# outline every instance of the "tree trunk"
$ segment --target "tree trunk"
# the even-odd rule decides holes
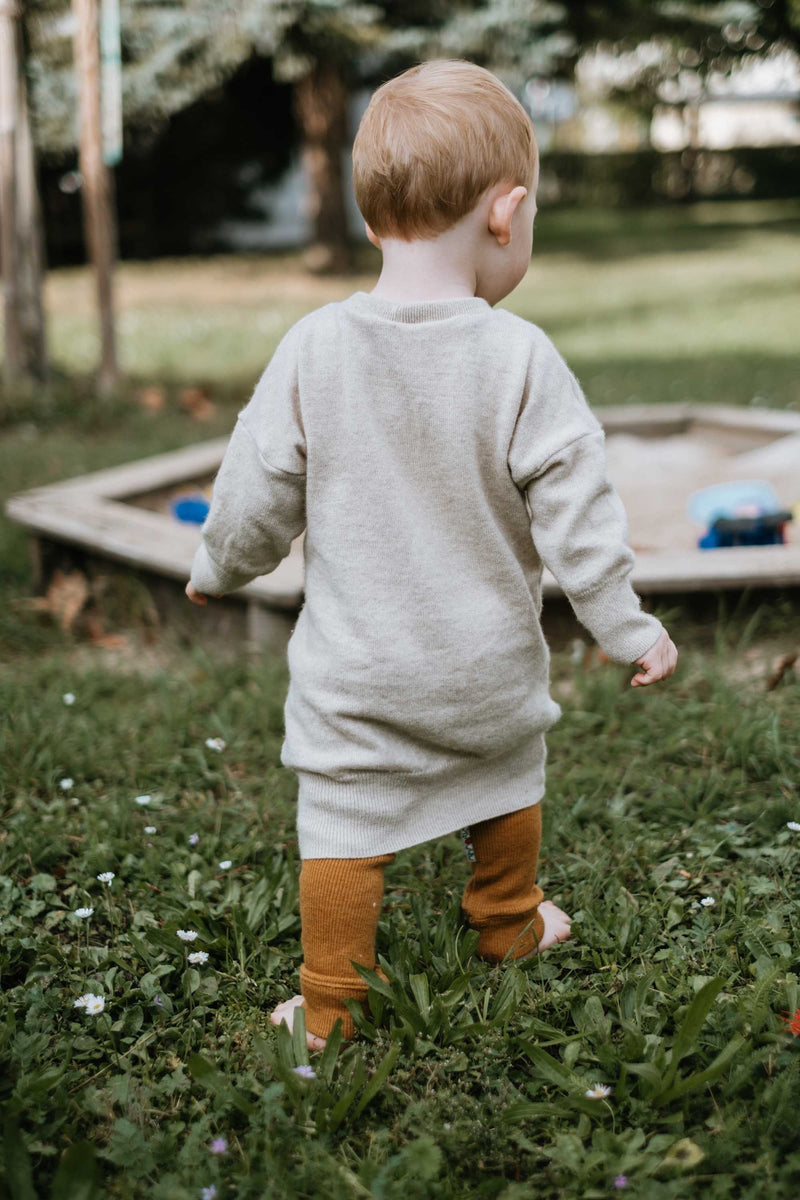
[[[294,90],[294,106],[303,141],[302,155],[309,195],[309,212],[312,222],[312,242],[306,254],[306,266],[316,273],[334,274],[348,271],[351,265],[351,254],[348,238],[342,161],[347,129],[347,92],[337,63],[327,61],[317,63],[310,74],[298,81]]]
[[[106,395],[113,392],[118,381],[113,304],[113,271],[116,254],[116,233],[113,198],[113,178],[102,157],[101,103],[100,96],[100,57],[97,0],[73,0],[76,23],[74,45],[79,88],[80,128],[79,161],[82,178],[82,196],[85,237],[90,260],[95,270],[101,337],[101,361],[98,379],[99,392]]]
[[[21,68],[23,43],[19,21],[22,11],[7,0],[0,0],[0,218],[2,222],[2,263],[5,317],[5,345],[4,376],[10,382],[34,382],[44,380],[47,374],[45,323],[42,301],[43,241],[25,76]]]

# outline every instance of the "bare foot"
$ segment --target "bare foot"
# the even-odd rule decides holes
[[[282,1022],[287,1025],[290,1033],[293,1029],[294,1011],[303,1004],[303,998],[300,994],[291,999],[283,1002],[276,1007],[270,1015],[270,1021],[278,1027]],[[314,1050],[321,1050],[325,1048],[327,1039],[308,1033],[306,1034],[308,1048]]]
[[[572,918],[550,901],[543,901],[539,906],[538,910],[544,921],[544,932],[537,948],[513,961],[521,961],[532,957],[536,954],[558,942],[568,940],[571,936],[570,928]]]

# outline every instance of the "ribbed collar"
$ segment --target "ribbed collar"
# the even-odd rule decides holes
[[[402,302],[392,301],[380,296],[358,290],[343,302],[358,311],[403,323],[419,323],[435,321],[473,314],[484,311],[489,311],[490,307],[486,300],[478,296],[425,301]]]

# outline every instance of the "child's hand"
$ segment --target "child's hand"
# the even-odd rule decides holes
[[[634,676],[631,682],[632,687],[644,686],[671,676],[675,671],[678,657],[677,649],[665,630],[657,641],[643,656],[636,660],[637,664],[643,667],[644,671]]]
[[[190,601],[200,606],[206,606],[207,602],[207,596],[197,591],[190,581],[186,586],[185,593]],[[214,598],[220,598],[219,596]]]

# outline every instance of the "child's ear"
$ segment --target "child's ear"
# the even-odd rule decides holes
[[[365,220],[365,230],[368,240],[375,246],[380,249],[381,248],[381,244],[380,240]]]
[[[503,246],[508,245],[511,240],[511,225],[513,217],[518,205],[527,196],[527,189],[521,186],[516,186],[509,192],[498,195],[492,203],[489,211],[488,226],[489,230],[496,238],[499,244]]]

